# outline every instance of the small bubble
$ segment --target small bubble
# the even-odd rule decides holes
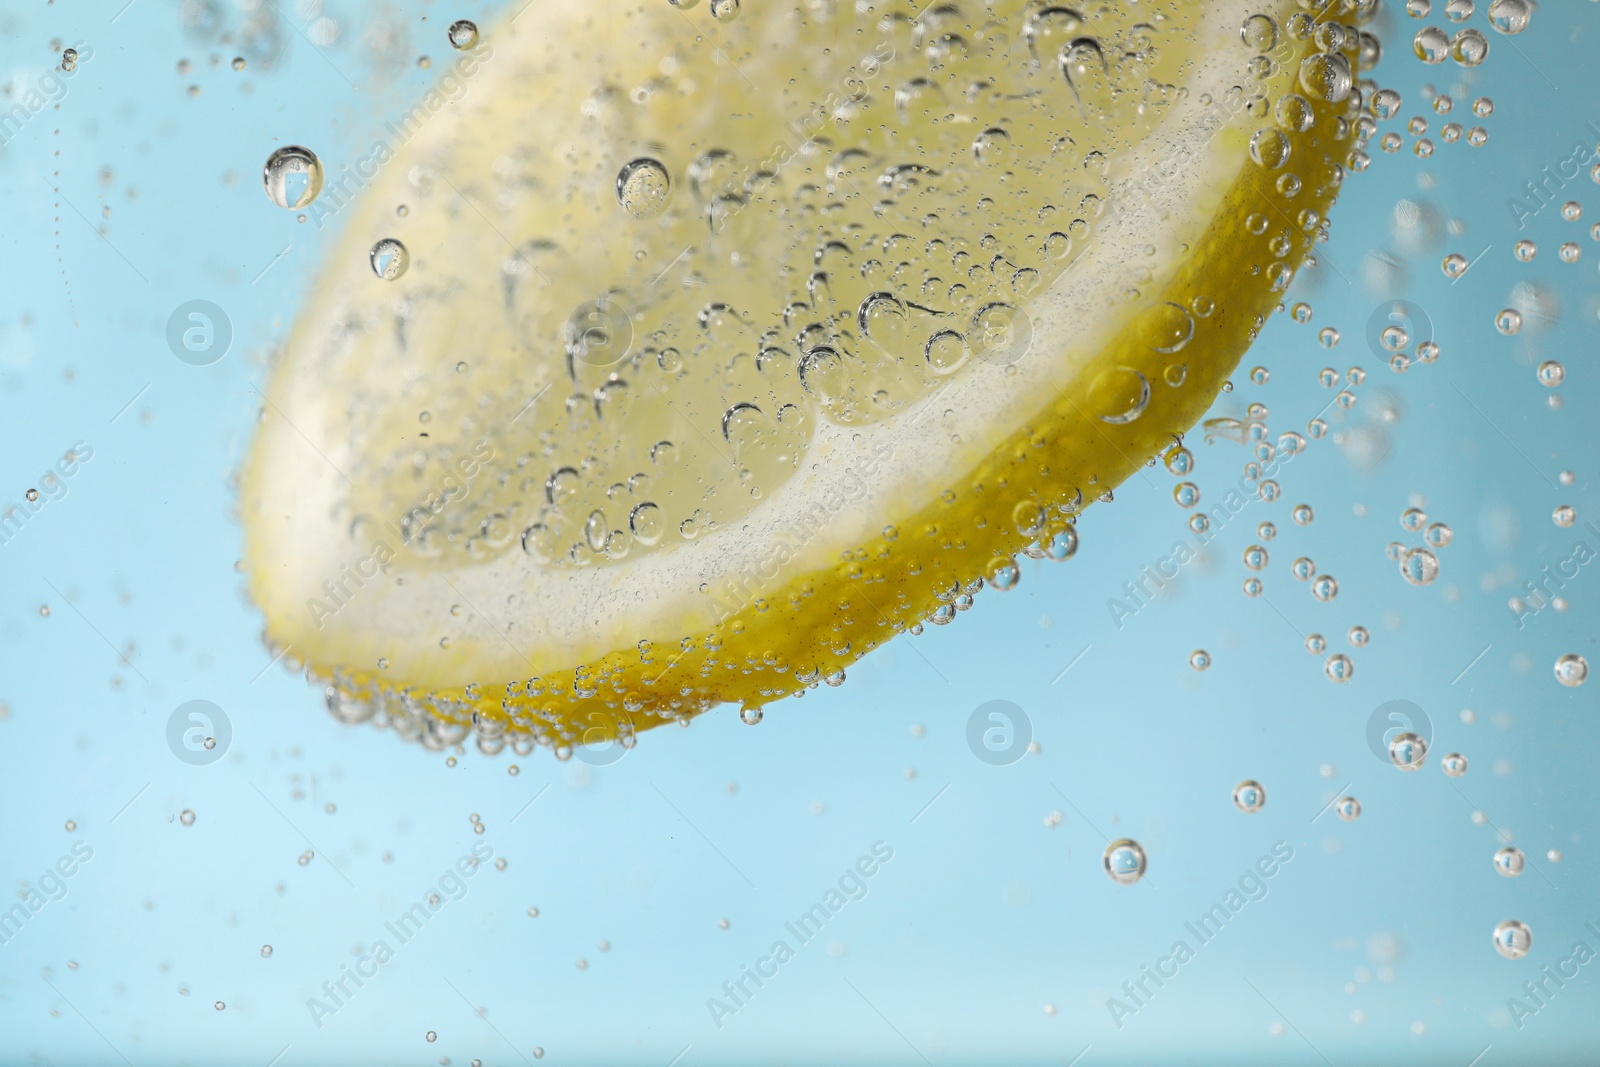
[[[1589,668],[1585,658],[1577,654],[1565,654],[1558,658],[1554,666],[1554,673],[1559,683],[1571,689],[1580,686],[1585,682]]]
[[[260,951],[260,955],[264,958],[270,958],[273,953],[273,946],[269,944],[262,944]]]
[[[1314,597],[1320,601],[1326,602],[1335,599],[1338,594],[1338,581],[1330,575],[1323,574],[1316,577],[1312,583],[1312,592]]]
[[[1574,508],[1569,505],[1560,505],[1553,510],[1552,519],[1555,525],[1564,528],[1570,527],[1576,522],[1576,513]]]
[[[1355,647],[1364,647],[1369,643],[1370,637],[1370,633],[1366,627],[1357,625],[1351,628],[1348,633],[1348,639],[1350,644]]]
[[[616,193],[619,204],[636,219],[647,219],[658,215],[665,206],[671,186],[670,176],[664,165],[653,158],[641,157],[628,162],[619,172],[616,182]]]
[[[448,30],[448,39],[452,47],[458,50],[470,50],[478,43],[480,35],[477,25],[471,21],[464,18],[451,24]]]
[[[1501,956],[1507,959],[1519,959],[1527,955],[1531,948],[1532,937],[1530,927],[1518,920],[1506,920],[1497,925],[1493,932],[1494,947]]]
[[[1452,58],[1461,66],[1470,68],[1479,66],[1486,58],[1489,52],[1489,41],[1478,29],[1469,28],[1459,31],[1451,41],[1450,52]]]
[[[1326,640],[1321,634],[1315,633],[1311,633],[1305,640],[1305,646],[1308,652],[1314,655],[1322,655],[1326,649]]]
[[[1508,846],[1500,849],[1493,855],[1493,865],[1497,873],[1504,877],[1513,878],[1519,876],[1525,868],[1526,859],[1523,853],[1515,847]]]
[[[1107,875],[1117,884],[1125,886],[1135,884],[1144,876],[1147,866],[1147,858],[1144,849],[1134,840],[1125,838],[1109,843],[1103,855],[1103,867]]]
[[[183,826],[190,826],[194,824],[196,816],[194,811],[190,809],[185,809],[180,812],[179,819]]]
[[[1336,802],[1335,809],[1340,819],[1348,822],[1357,820],[1361,813],[1361,804],[1357,799],[1351,796],[1343,796]]]
[[[1400,570],[1407,583],[1418,586],[1430,584],[1437,577],[1439,566],[1436,556],[1427,548],[1412,548],[1405,553],[1400,562]]]
[[[1266,802],[1265,790],[1259,782],[1247,779],[1238,783],[1233,792],[1233,802],[1240,811],[1249,814],[1254,814],[1263,809]]]
[[[1424,765],[1428,750],[1428,744],[1421,736],[1410,732],[1402,732],[1394,736],[1389,743],[1388,748],[1389,757],[1392,764],[1403,771],[1416,771]]]
[[[426,1041],[433,1044],[437,1039],[437,1035],[435,1031],[429,1029],[424,1036]]]
[[[218,1000],[214,1002],[214,1009],[217,1011],[221,1011],[225,1010],[225,1002]]]
[[[1494,29],[1504,35],[1516,35],[1526,29],[1531,18],[1531,6],[1527,0],[1494,0],[1489,4],[1488,17]]]
[[[1331,681],[1342,684],[1351,680],[1354,672],[1354,665],[1352,660],[1347,656],[1341,653],[1337,653],[1327,659],[1325,663],[1325,674]]]
[[[287,145],[276,150],[268,158],[263,169],[263,182],[266,193],[273,203],[284,209],[297,210],[307,206],[319,195],[323,182],[323,167],[317,156],[309,149],[296,145]]]
[[[1314,512],[1311,506],[1307,504],[1300,504],[1295,506],[1292,512],[1292,517],[1294,522],[1299,525],[1309,525],[1313,520],[1314,516]]]
[[[392,281],[405,274],[409,266],[409,253],[403,243],[393,238],[384,238],[374,244],[369,254],[369,261],[374,272],[380,279]]]
[[[1211,658],[1208,652],[1198,649],[1191,653],[1189,660],[1191,667],[1197,671],[1205,671],[1211,664]]]

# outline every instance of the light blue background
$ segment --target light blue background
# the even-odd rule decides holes
[[[1214,415],[1267,404],[1273,433],[1300,429],[1334,397],[1315,380],[1321,366],[1367,370],[1353,410],[1329,409],[1331,433],[1282,470],[1283,498],[1244,510],[1165,594],[1117,629],[1105,602],[1189,535],[1166,470],[1143,471],[1082,521],[1082,550],[1067,564],[1025,562],[1016,592],[984,592],[954,626],[899,640],[850,669],[848,683],[772,707],[754,730],[725,708],[684,729],[658,729],[611,767],[465,753],[457,766],[371,729],[339,727],[305,682],[270,664],[234,565],[241,549],[230,480],[248,446],[266,351],[282,339],[334,233],[299,224],[261,196],[259,165],[280,143],[312,144],[335,169],[430,83],[414,56],[448,57],[443,28],[465,14],[491,28],[493,5],[402,3],[330,7],[343,33],[322,55],[308,43],[316,10],[282,3],[285,52],[275,70],[228,68],[237,46],[193,35],[171,0],[116,1],[0,13],[0,66],[15,99],[58,62],[51,39],[94,47],[62,97],[1,148],[0,508],[12,503],[79,439],[95,454],[0,552],[0,872],[7,894],[84,840],[95,854],[0,952],[0,1063],[487,1063],[555,1063],[1080,1062],[1529,1064],[1591,1062],[1600,1040],[1599,961],[1518,1029],[1505,1002],[1600,920],[1597,682],[1567,690],[1551,674],[1559,654],[1596,651],[1600,566],[1585,567],[1553,608],[1518,628],[1505,600],[1586,534],[1550,522],[1558,503],[1598,521],[1595,361],[1600,190],[1584,173],[1564,194],[1585,203],[1578,224],[1547,207],[1519,235],[1506,201],[1600,124],[1593,69],[1600,5],[1552,0],[1514,43],[1491,32],[1491,59],[1463,86],[1459,67],[1424,68],[1403,46],[1418,24],[1390,13],[1381,81],[1405,94],[1400,118],[1428,117],[1435,156],[1382,155],[1346,185],[1333,234],[1293,293],[1316,309],[1309,326],[1274,317]],[[305,1003],[474,845],[487,842],[509,867],[485,867],[320,1030]],[[716,1027],[705,1005],[878,840],[895,858],[737,1014]],[[1141,1010],[1116,1029],[1104,1004],[1281,840],[1295,858]],[[1365,344],[1368,315],[1394,295],[1425,309],[1444,355],[1397,376]],[[1424,706],[1438,735],[1426,770],[1402,775],[1366,750],[1369,712],[1398,697]],[[1383,553],[1414,493],[1456,533],[1433,586],[1409,587]],[[162,341],[168,313],[189,299],[215,300],[232,318],[233,350],[211,368],[179,363]],[[1021,704],[1041,750],[1008,767],[985,766],[964,743],[968,713],[991,698]],[[180,763],[164,741],[169,712],[196,697],[224,706],[235,731],[227,756],[208,768]],[[1419,88],[1431,78],[1467,127],[1472,97],[1494,97],[1487,147],[1443,143]],[[1239,479],[1245,447],[1192,434],[1206,505]],[[1147,881],[1120,889],[1099,870],[1106,839],[1126,834],[1149,850]],[[1540,286],[1554,312],[1507,339],[1491,323],[1520,281]],[[1278,524],[1261,600],[1244,597],[1240,554],[1262,519]],[[1354,681],[1334,686],[1301,642],[1313,630],[1356,660]],[[1535,933],[1527,960],[1503,961],[1489,944],[1493,925],[1514,916]],[[1341,582],[1337,600],[1319,604],[1287,568],[1302,553]],[[1526,874],[1503,880],[1489,866],[1502,830],[1529,854]],[[1245,817],[1228,798],[1245,776],[1266,785],[1267,809]],[[1323,809],[1343,790],[1360,797],[1365,813],[1348,825]],[[1426,207],[1422,230],[1392,228],[1397,198]],[[374,61],[366,38],[386,26],[401,64]],[[1539,385],[1533,367],[1551,357],[1568,367],[1559,391]],[[1457,749],[1472,761],[1459,782],[1441,775],[1436,756]],[[1438,262],[1488,251],[1452,286]],[[222,31],[236,33],[249,14],[218,3]],[[1533,264],[1511,258],[1518,235],[1539,241]],[[1344,334],[1331,353],[1315,341],[1324,324]],[[1560,241],[1580,243],[1580,263],[1558,262]],[[1289,521],[1298,502],[1317,509],[1309,528]],[[1353,624],[1372,630],[1367,649],[1347,645]],[[1187,665],[1196,647],[1215,659],[1203,675]]]

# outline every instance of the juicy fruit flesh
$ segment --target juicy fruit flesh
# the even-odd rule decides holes
[[[755,707],[825,678],[933,611],[1033,539],[1047,539],[1201,415],[1308,249],[1336,189],[1356,98],[1313,54],[1331,43],[1351,67],[1355,41],[1298,41],[1284,9],[1268,41],[1255,23],[1255,69],[1208,109],[1226,120],[1198,145],[1225,160],[1220,177],[1175,221],[1149,165],[1213,166],[1148,144],[1172,111],[1196,104],[1182,87],[1217,30],[1190,5],[1072,13],[1034,5],[970,18],[944,4],[917,21],[874,12],[847,26],[786,11],[684,30],[678,12],[638,9],[633,29],[608,38],[603,17],[579,17],[575,30],[608,41],[575,108],[585,116],[570,140],[505,127],[507,100],[481,105],[501,118],[500,141],[471,126],[479,112],[420,142],[406,183],[377,184],[352,226],[352,241],[400,235],[417,261],[398,283],[360,278],[361,297],[325,317],[320,388],[346,397],[315,428],[347,482],[334,507],[357,555],[375,529],[398,533],[383,581],[437,586],[451,606],[445,629],[393,635],[386,677],[370,638],[305,625],[306,609],[259,550],[251,557],[270,632],[334,681],[329,704],[346,719],[382,715],[432,745],[458,740],[475,718],[483,748],[536,740],[557,747],[621,735],[731,699]],[[857,482],[900,463],[858,443],[913,439],[899,420],[942,439],[936,490],[876,500],[870,532],[823,507],[818,528],[774,542],[768,568],[705,575],[706,612],[553,652],[514,620],[549,608],[512,592],[500,606],[462,577],[477,566],[638,575],[635,564],[746,521],[764,500],[807,492],[848,466]],[[1119,276],[1100,235],[1144,214],[1166,216],[1129,289],[1100,294],[1092,321],[1052,323],[1051,298],[1067,281]],[[617,178],[633,159],[659,159],[672,182],[663,206],[656,195],[618,197]],[[1007,416],[982,433],[942,432],[998,397]],[[246,477],[246,499],[271,499],[268,458],[261,442]],[[525,671],[474,671],[485,646],[527,662]],[[508,28],[497,35],[502,65],[529,59]],[[737,151],[777,127],[792,150]],[[423,508],[459,470],[469,491]],[[754,93],[743,80],[752,68],[784,90]],[[1016,331],[1032,332],[1034,343],[1013,366]],[[1222,25],[1238,44],[1241,16]]]
[[[1084,252],[1110,186],[1113,161],[1154,129],[1176,99],[1198,19],[1189,5],[1151,12],[1108,9],[1091,18],[1062,8],[1013,9],[979,25],[940,5],[913,25],[903,14],[863,18],[856,34],[831,21],[750,13],[730,25],[688,23],[708,36],[698,44],[666,35],[642,65],[621,46],[588,61],[593,70],[636,73],[604,81],[584,102],[594,114],[577,140],[464,141],[451,149],[484,157],[451,169],[485,178],[459,191],[477,204],[515,198],[506,232],[537,235],[511,249],[480,229],[470,259],[458,252],[401,286],[408,346],[404,390],[368,391],[376,477],[355,477],[351,506],[358,521],[409,513],[417,490],[398,474],[448,463],[483,437],[520,453],[510,478],[482,483],[447,515],[405,521],[407,564],[453,566],[523,550],[540,566],[591,567],[665,550],[740,520],[799,470],[820,421],[849,426],[886,419],[932,392],[995,346],[985,340]],[[674,179],[663,204],[651,196],[636,214],[612,191],[636,154]],[[495,268],[502,273],[506,307],[451,311],[441,305],[467,278]],[[448,186],[414,192],[400,233],[429,225],[429,211],[454,210],[453,226],[478,229]],[[802,86],[790,85],[797,50],[812,65]]]

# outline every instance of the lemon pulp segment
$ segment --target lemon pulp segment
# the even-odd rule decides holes
[[[1261,0],[1056,6],[1016,3],[746,5],[731,22],[659,1],[598,7],[563,1],[533,6],[489,31],[440,86],[450,101],[390,123],[371,182],[348,207],[343,236],[265,386],[267,406],[241,482],[248,568],[270,638],[325,683],[336,715],[387,722],[433,746],[459,742],[475,722],[483,749],[618,738],[731,700],[752,709],[821,681],[988,580],[1014,582],[1013,556],[1034,541],[1066,551],[1078,514],[1199,419],[1324,229],[1355,134],[1359,32],[1339,11]],[[410,255],[404,274],[380,277],[368,252],[397,239]]]

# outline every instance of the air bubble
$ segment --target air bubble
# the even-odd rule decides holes
[[[1143,848],[1134,840],[1125,838],[1109,843],[1103,855],[1103,867],[1107,875],[1117,884],[1125,886],[1135,884],[1144,876],[1147,866],[1147,857]]]
[[[1532,938],[1531,931],[1526,924],[1518,920],[1506,920],[1497,925],[1493,932],[1494,947],[1501,956],[1507,959],[1520,959],[1527,955],[1531,948]]]
[[[1557,659],[1554,666],[1555,676],[1559,683],[1570,688],[1581,686],[1586,680],[1589,668],[1585,658],[1577,654],[1565,654]]]
[[[656,159],[641,156],[624,165],[619,172],[616,181],[617,202],[636,219],[648,219],[660,214],[667,200],[671,185],[670,177],[664,165]]]
[[[1404,771],[1416,771],[1425,764],[1429,744],[1420,735],[1410,732],[1402,732],[1394,736],[1389,742],[1388,751],[1390,762],[1396,767]]]
[[[269,156],[263,168],[263,183],[267,195],[278,207],[290,210],[299,210],[311,204],[320,192],[323,184],[323,167],[317,156],[309,149],[296,145],[288,145],[278,149]]]
[[[1250,815],[1262,810],[1266,802],[1266,795],[1264,789],[1259,782],[1247,779],[1238,783],[1233,792],[1233,802],[1240,811]]]
[[[369,261],[374,272],[380,279],[393,281],[405,274],[409,266],[409,253],[403,243],[393,238],[384,238],[374,244],[369,255]]]

